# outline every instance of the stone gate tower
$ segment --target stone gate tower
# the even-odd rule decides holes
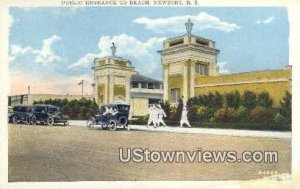
[[[163,50],[160,51],[162,59],[163,69],[164,93],[164,100],[168,100],[172,105],[176,105],[179,99],[183,96],[185,100],[194,96],[195,76],[195,71],[204,76],[214,76],[218,75],[217,56],[219,52],[215,47],[215,42],[211,40],[203,38],[198,36],[192,35],[192,30],[193,24],[190,19],[185,23],[187,33],[185,35],[172,38],[165,40],[163,44]]]
[[[130,61],[121,57],[116,56],[116,47],[114,43],[112,43],[111,54],[112,55],[100,58],[95,58],[94,62],[94,66],[91,68],[94,70],[95,88],[95,98],[98,105],[111,103],[115,103],[130,104],[130,80],[132,75],[136,73],[136,72]]]

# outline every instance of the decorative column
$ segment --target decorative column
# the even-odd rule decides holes
[[[94,78],[95,78],[94,81],[95,83],[94,94],[93,94],[97,104],[99,105],[100,104],[99,99],[99,90],[98,92],[99,79],[96,75]]]
[[[126,76],[125,86],[126,90],[125,94],[126,92],[126,103],[129,104],[130,104],[130,76]]]
[[[195,89],[194,91],[195,85],[195,61],[191,61],[190,70],[190,98],[194,97],[195,95],[195,91],[194,93]]]
[[[109,75],[108,76],[109,84],[108,89],[109,87],[109,95],[108,93],[109,98],[108,103],[113,103],[114,99],[114,76],[115,75],[111,74]]]
[[[184,97],[183,100],[186,101],[187,101],[188,97],[188,87],[189,89],[188,82],[188,67],[187,62],[184,62],[183,65],[183,83],[182,96]]]
[[[169,65],[168,64],[164,64],[163,66],[164,70],[163,77],[164,78],[163,83],[163,89],[164,87],[163,91],[164,91],[163,95],[164,101],[170,100],[167,98],[169,97],[168,84],[169,69]]]
[[[109,95],[108,97],[109,93],[109,80],[108,75],[104,75],[106,76],[103,76],[103,81],[105,84],[105,88],[104,101],[103,99],[104,104],[107,104],[109,99]]]

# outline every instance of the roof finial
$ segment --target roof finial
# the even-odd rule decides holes
[[[185,22],[186,30],[188,35],[191,35],[193,24],[190,19],[190,17],[186,23]]]
[[[112,55],[113,56],[117,56],[115,55],[116,51],[116,47],[114,43],[113,41],[111,49]]]

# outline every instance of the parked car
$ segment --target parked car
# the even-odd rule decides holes
[[[12,108],[12,111],[8,113],[8,119],[9,123],[17,124],[18,123],[34,124],[35,120],[33,109],[33,107],[32,106],[22,105],[17,105]]]
[[[38,124],[47,124],[48,126],[52,126],[55,124],[59,123],[63,123],[64,125],[68,125],[69,121],[69,116],[62,114],[59,107],[53,105],[47,104],[36,104],[33,106],[34,110],[35,122]]]
[[[115,130],[118,128],[121,128],[129,130],[128,121],[130,107],[129,105],[121,104],[106,104],[108,105],[104,105],[100,106],[100,113],[90,118],[87,122],[87,126],[88,128],[92,128],[94,127],[99,126],[104,129]]]

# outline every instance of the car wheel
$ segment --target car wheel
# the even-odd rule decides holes
[[[12,117],[12,122],[13,124],[17,124],[18,122],[18,118],[15,116]]]
[[[64,122],[64,126],[69,126],[69,120],[66,120],[68,121]]]
[[[93,128],[95,123],[94,122],[93,120],[89,119],[87,122],[87,127],[88,129],[92,129]]]
[[[124,128],[124,129],[128,130],[129,126],[128,128],[128,121],[126,117],[123,116],[119,118],[119,122]]]
[[[47,120],[48,127],[49,126],[53,126],[54,122],[54,118],[53,117],[49,117]]]
[[[117,124],[115,120],[112,120],[110,121],[108,126],[109,130],[112,130],[113,131],[117,129]]]
[[[36,125],[37,121],[36,122],[36,117],[32,117],[31,119],[31,123],[32,125]]]
[[[28,125],[32,124],[31,123],[31,118],[29,117],[27,117],[25,123]]]

